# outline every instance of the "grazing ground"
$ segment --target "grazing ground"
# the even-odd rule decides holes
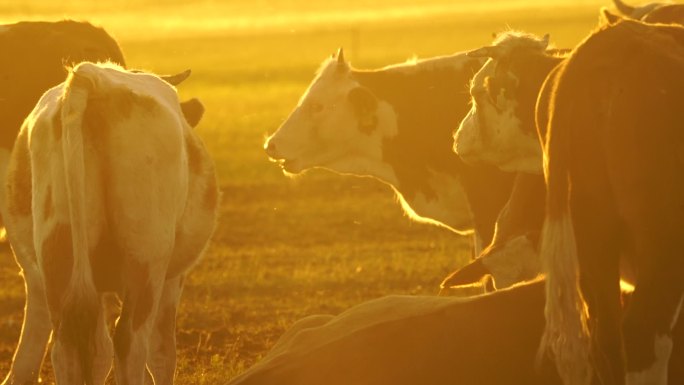
[[[559,47],[572,47],[595,26],[601,1],[560,1],[555,9],[543,1],[493,1],[489,12],[487,2],[476,6],[464,1],[424,1],[419,8],[408,1],[374,0],[371,7],[344,9],[348,1],[334,1],[302,10],[306,2],[290,0],[252,2],[236,1],[192,3],[167,0],[162,7],[133,1],[115,1],[118,11],[110,11],[99,2],[67,1],[64,10],[50,0],[0,6],[4,23],[29,18],[57,19],[66,16],[99,22],[118,38],[130,66],[166,73],[192,68],[193,76],[179,89],[182,97],[200,97],[208,111],[197,130],[207,143],[216,162],[223,194],[220,222],[213,241],[201,263],[190,273],[178,318],[178,384],[222,384],[254,363],[267,352],[282,332],[298,318],[315,313],[337,313],[354,304],[386,294],[437,294],[440,279],[469,258],[468,241],[437,227],[414,223],[402,214],[389,187],[373,179],[338,176],[326,171],[314,171],[294,179],[285,178],[275,164],[269,163],[262,149],[263,137],[274,131],[294,106],[322,60],[342,45],[356,68],[374,68],[417,57],[449,54],[490,43],[492,33],[514,27],[539,34],[548,32]],[[9,250],[5,248],[0,254],[0,378],[6,375],[22,323],[23,283]],[[42,376],[43,383],[54,383],[50,367],[45,365]]]

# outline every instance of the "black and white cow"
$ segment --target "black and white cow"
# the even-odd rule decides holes
[[[492,164],[504,170],[518,172],[509,200],[499,216],[493,241],[476,261],[456,272],[444,281],[454,285],[469,282],[484,274],[492,274],[497,277],[497,287],[503,287],[519,281],[534,278],[540,271],[538,255],[538,241],[544,216],[545,188],[542,172],[541,148],[536,131],[535,113],[539,92],[548,73],[560,63],[569,51],[548,48],[548,37],[541,38],[518,32],[507,32],[498,36],[492,45],[469,52],[472,57],[490,57],[471,82],[472,108],[455,134],[454,149],[467,162]]]
[[[175,370],[175,317],[185,273],[200,257],[214,228],[218,195],[213,163],[204,146],[189,124],[198,122],[204,109],[198,101],[179,103],[175,88],[154,74],[128,72],[113,64],[95,64],[84,62],[74,68],[65,82],[47,91],[25,121],[13,149],[8,169],[6,222],[9,238],[25,279],[27,299],[22,335],[5,385],[36,383],[48,339],[52,332],[52,363],[58,384],[103,384],[115,357],[115,376],[118,384],[143,384],[146,365],[157,384],[172,384]],[[112,344],[104,319],[101,296],[105,292],[117,292],[123,303]]]
[[[325,168],[339,173],[374,177],[392,186],[407,213],[415,220],[437,223],[461,234],[475,231],[478,245],[487,245],[492,237],[496,217],[508,198],[514,175],[498,171],[490,166],[467,166],[451,150],[451,134],[468,109],[467,85],[472,75],[482,65],[482,60],[467,57],[464,53],[395,65],[372,71],[352,69],[340,52],[322,64],[316,77],[289,117],[265,144],[266,154],[279,162],[287,173],[298,173],[311,168]]]

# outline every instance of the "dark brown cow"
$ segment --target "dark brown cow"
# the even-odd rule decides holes
[[[547,211],[542,240],[541,253],[547,280],[546,328],[543,346],[555,354],[561,374],[568,384],[600,383],[605,384],[667,384],[667,367],[673,348],[673,327],[678,319],[684,297],[684,228],[681,223],[684,216],[684,110],[681,106],[684,96],[684,28],[625,20],[601,28],[586,39],[550,78],[551,101],[547,126],[540,125],[540,136],[546,138],[545,150],[547,187]],[[624,317],[620,313],[619,282],[621,275],[635,283],[635,292]],[[680,357],[670,364],[682,366]]]

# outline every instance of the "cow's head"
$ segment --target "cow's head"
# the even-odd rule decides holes
[[[381,107],[379,102],[371,91],[354,80],[352,71],[340,50],[323,63],[317,75],[288,118],[265,142],[264,149],[272,160],[279,162],[285,172],[295,174],[314,167],[324,168],[343,173],[356,173],[363,170],[369,159],[379,157],[382,124],[379,120]]]
[[[540,263],[538,253],[536,248],[538,233],[528,233],[511,237],[495,245],[491,245],[482,252],[480,256],[465,266],[449,275],[441,284],[441,288],[469,285],[480,282],[486,275],[491,275],[497,290],[509,287],[517,283],[536,278],[540,271]]]
[[[495,165],[505,171],[517,171],[542,173],[542,160],[541,147],[537,136],[535,122],[535,106],[538,92],[549,70],[551,56],[547,54],[548,35],[539,38],[526,34],[508,32],[499,36],[492,46],[484,47],[470,52],[469,56],[490,58],[472,80],[470,91],[472,99],[472,108],[460,125],[455,135],[454,150],[467,162],[483,162]]]

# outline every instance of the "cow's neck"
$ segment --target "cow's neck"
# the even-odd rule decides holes
[[[450,60],[440,59],[439,63],[424,62],[405,68],[395,67],[377,71],[354,71],[354,77],[361,85],[370,89],[381,101],[393,109],[397,130],[396,135],[384,137],[382,145],[382,161],[392,172],[389,177],[373,174],[394,187],[407,212],[418,220],[440,222],[458,232],[470,232],[473,227],[473,215],[460,174],[464,165],[452,149],[452,132],[466,113],[468,106],[467,82],[480,63],[462,56]]]

